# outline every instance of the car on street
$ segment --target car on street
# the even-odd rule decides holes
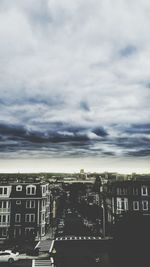
[[[15,253],[10,250],[3,250],[5,251],[0,251],[0,262],[7,262],[12,263],[19,260],[19,253],[17,252]]]

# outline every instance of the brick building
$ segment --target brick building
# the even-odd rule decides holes
[[[47,228],[50,224],[50,195],[49,184],[45,182],[41,182],[34,179],[29,182],[23,182],[25,181],[20,182],[2,183],[0,185],[0,239],[13,238],[22,238],[27,239],[34,238],[39,239],[45,235]]]
[[[108,183],[104,186],[104,201],[105,205],[106,223],[110,224],[114,224],[116,219],[120,216],[126,212],[135,213],[140,213],[144,215],[150,215],[150,180],[139,180],[131,181],[133,180],[130,180],[126,181],[116,181]]]

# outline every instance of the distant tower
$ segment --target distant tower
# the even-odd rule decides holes
[[[80,174],[84,174],[84,169],[80,169]]]
[[[85,180],[87,177],[86,172],[85,174],[84,169],[80,169],[80,174],[79,175],[80,179]]]

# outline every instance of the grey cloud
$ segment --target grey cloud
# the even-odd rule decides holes
[[[81,109],[83,109],[85,111],[90,111],[90,108],[87,102],[83,101],[81,101],[80,104]]]
[[[59,0],[55,1],[49,0],[41,1],[30,0],[17,1],[1,1],[0,13],[0,37],[1,41],[0,48],[0,77],[1,81],[0,88],[0,122],[1,157],[4,153],[9,157],[18,153],[22,157],[26,155],[37,157],[41,155],[47,157],[54,156],[78,155],[91,156],[121,157],[132,153],[135,157],[139,155],[144,156],[144,151],[149,150],[150,119],[150,108],[148,99],[150,98],[149,81],[149,62],[150,52],[149,48],[150,38],[148,34],[150,27],[150,15],[144,10],[149,10],[148,2],[139,0],[115,2],[97,1],[86,0],[78,1]]]
[[[149,142],[149,138],[143,137],[133,137],[130,132],[126,131],[126,137],[120,137],[118,136],[124,134],[124,131],[121,132],[121,126],[118,126],[119,129],[117,137],[112,136],[110,128],[108,132],[102,127],[92,128],[72,126],[59,122],[49,125],[49,130],[38,131],[26,130],[23,126],[15,125],[10,125],[0,124],[0,135],[1,145],[0,143],[1,153],[5,154],[9,152],[15,154],[18,150],[18,154],[22,156],[34,154],[36,151],[40,158],[42,154],[44,158],[45,157],[53,156],[58,157],[60,156],[67,157],[68,155],[73,156],[83,155],[88,156],[115,157],[119,154],[122,158],[122,156],[140,156],[140,150],[141,152],[141,157],[147,156],[148,152],[150,148]],[[95,133],[96,136],[101,137],[101,139],[96,138],[92,139],[89,136],[89,131]],[[143,124],[143,128],[147,130],[148,125]],[[135,125],[135,129],[139,129],[139,125]]]
[[[121,55],[119,56],[125,57],[125,58],[133,55],[137,52],[137,48],[136,47],[132,45],[129,45],[125,47],[126,48],[121,49],[119,53]]]
[[[129,127],[126,129],[124,130],[127,132],[131,134],[140,134],[138,133],[146,134],[150,134],[150,123],[141,123],[137,124],[134,124]]]
[[[128,156],[141,157],[149,157],[150,153],[150,148],[148,149],[139,149],[135,151],[130,152],[129,151]]]
[[[93,130],[93,134],[94,132],[97,136],[104,137],[108,135],[107,131],[103,128],[102,127],[98,127],[94,129]]]

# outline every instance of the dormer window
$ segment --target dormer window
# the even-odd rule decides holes
[[[16,191],[22,191],[22,187],[23,186],[20,185],[16,186]]]
[[[6,187],[0,187],[0,195],[7,195],[8,192],[8,188]]]
[[[36,186],[32,185],[28,185],[26,188],[26,194],[29,195],[35,195],[36,193]]]

